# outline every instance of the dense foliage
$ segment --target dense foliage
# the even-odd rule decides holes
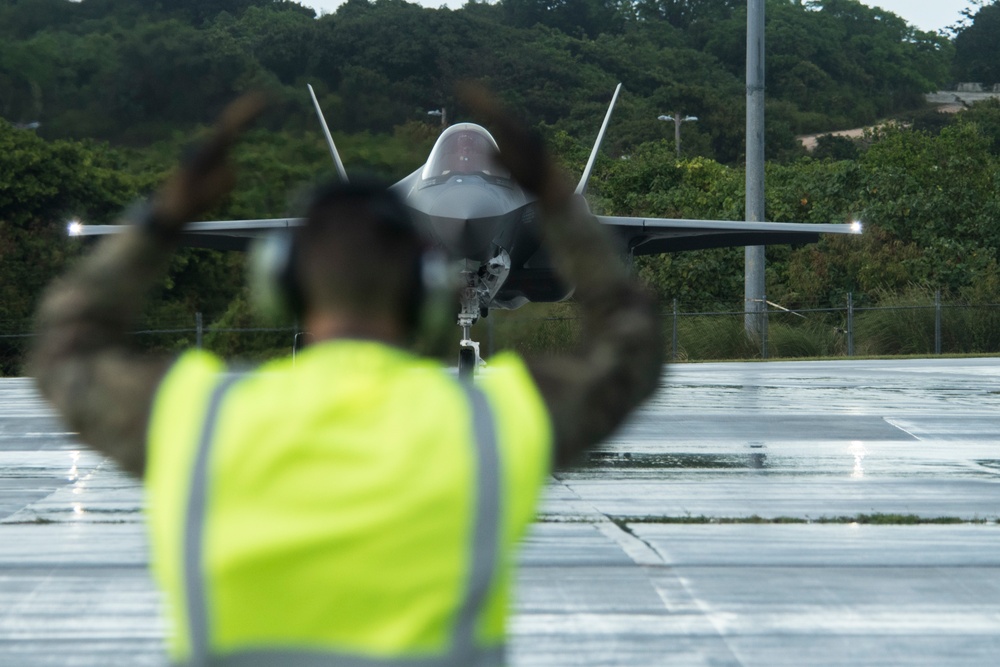
[[[42,287],[78,249],[62,236],[69,217],[105,223],[127,202],[155,185],[187,144],[226,102],[245,89],[264,88],[277,102],[236,155],[242,175],[238,189],[210,218],[266,217],[291,212],[304,188],[332,170],[304,85],[314,84],[348,168],[399,179],[421,163],[440,128],[428,111],[443,108],[451,121],[465,118],[453,95],[453,84],[466,77],[481,80],[542,131],[571,171],[581,168],[615,83],[626,84],[590,189],[594,210],[605,213],[741,219],[743,215],[743,110],[746,3],[741,0],[504,0],[494,3],[470,2],[461,10],[429,9],[398,0],[348,0],[336,13],[319,17],[299,3],[279,0],[0,0],[0,206],[0,372],[16,372],[22,338],[2,338],[10,332],[23,333]],[[886,299],[909,290],[939,288],[968,299],[995,300],[1000,296],[1000,188],[1000,103],[981,103],[953,117],[922,111],[922,96],[954,79],[993,82],[1000,41],[1000,4],[983,2],[952,38],[918,31],[894,15],[850,0],[767,0],[767,203],[769,220],[837,223],[860,217],[869,230],[862,239],[825,239],[815,246],[769,249],[768,296],[788,306],[840,303],[847,290]],[[179,255],[148,316],[161,326],[189,326],[196,311],[209,323],[247,325],[240,256],[187,250]],[[739,302],[742,291],[742,248],[641,259],[637,268],[662,297],[697,305]],[[810,158],[794,139],[796,134],[861,126],[892,116],[905,122],[875,131],[859,142],[827,137]],[[684,124],[682,157],[674,155],[673,127],[655,120],[660,113],[696,114],[698,122]]]
[[[665,128],[652,121],[661,113],[680,111],[701,119],[687,131],[690,149],[725,162],[737,161],[742,151],[741,95],[744,68],[746,3],[726,0],[583,0],[573,3],[544,0],[504,0],[495,4],[470,3],[461,10],[430,9],[398,0],[348,0],[336,13],[315,18],[309,8],[283,0],[3,0],[0,4],[0,114],[14,122],[41,122],[40,133],[50,137],[96,137],[140,144],[211,117],[239,90],[262,86],[286,103],[269,118],[271,129],[314,127],[303,83],[316,85],[333,127],[345,132],[388,132],[408,120],[426,119],[426,111],[444,106],[457,118],[452,88],[457,80],[476,77],[497,90],[524,116],[578,136],[593,133],[594,120],[617,81],[623,81],[627,90],[613,141],[618,148],[659,137]],[[892,14],[849,0],[771,0],[767,3],[769,114],[774,157],[791,151],[793,134],[856,126],[911,108],[949,76],[951,45],[943,36],[917,31]]]
[[[965,10],[968,23],[960,27],[954,41],[955,51],[953,71],[957,80],[990,84],[1000,84],[1000,41],[996,38],[1000,30],[1000,4],[979,0],[971,0],[975,9]]]
[[[862,238],[824,237],[819,243],[799,248],[780,246],[768,248],[768,297],[787,306],[824,306],[842,302],[846,292],[871,294],[899,292],[914,284],[932,286],[956,295],[976,293],[982,299],[1000,298],[1000,155],[996,143],[1000,137],[1000,104],[992,101],[963,112],[937,135],[896,125],[868,135],[869,146],[854,160],[803,158],[791,164],[769,164],[766,179],[767,219],[817,223],[862,221],[867,229]],[[672,158],[671,145],[648,144],[625,160],[605,163],[595,204],[618,213],[718,219],[743,219],[744,175],[741,170],[701,158],[678,161]],[[742,293],[742,247],[638,259],[641,273],[662,295],[698,304],[737,303]]]

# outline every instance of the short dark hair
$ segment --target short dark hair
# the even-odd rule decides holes
[[[318,188],[307,211],[305,225],[298,230],[295,241],[296,279],[301,287],[306,309],[327,309],[342,310],[361,316],[387,316],[395,318],[410,331],[416,326],[422,297],[421,262],[426,244],[404,203],[379,180],[363,179],[345,183],[331,183]]]

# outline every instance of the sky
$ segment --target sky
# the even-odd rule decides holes
[[[972,6],[967,0],[870,0],[863,3],[869,6],[878,7],[896,14],[918,28],[926,31],[935,32],[953,25],[962,18],[961,11]]]
[[[862,3],[871,6],[877,6],[896,14],[918,28],[926,31],[935,32],[954,24],[961,18],[960,12],[972,4],[967,0],[869,0]],[[299,0],[301,4],[312,7],[319,12],[332,13],[344,0]],[[465,0],[418,0],[419,4],[431,7],[447,6],[457,8],[465,4]]]

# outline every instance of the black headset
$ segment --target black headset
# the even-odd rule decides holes
[[[411,235],[423,248],[413,268],[411,284],[414,292],[405,300],[407,312],[401,313],[401,319],[415,338],[438,335],[442,327],[456,313],[457,295],[457,273],[452,270],[443,252],[428,242],[426,235],[417,226],[408,210],[398,197],[379,183],[364,181],[358,183],[335,183],[320,187],[311,199],[310,211],[321,201],[333,201],[339,198],[362,201],[374,218],[374,223]],[[250,286],[255,304],[262,313],[273,318],[302,318],[307,304],[299,276],[298,233],[294,230],[279,230],[256,239],[251,248],[248,265]],[[335,220],[320,222],[312,220],[305,224],[336,224]]]

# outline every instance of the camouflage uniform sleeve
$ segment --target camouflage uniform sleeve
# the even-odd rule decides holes
[[[575,297],[582,310],[583,326],[581,346],[576,352],[561,356],[525,360],[549,411],[555,438],[555,464],[567,463],[611,433],[629,413],[656,389],[663,365],[664,348],[655,301],[631,279],[614,251],[606,230],[595,220],[547,153],[542,138],[514,119],[486,89],[472,83],[460,87],[460,100],[493,127],[499,146],[498,158],[523,187],[537,196],[544,243],[562,278],[575,288]]]
[[[576,352],[560,356],[526,360],[550,412],[555,436],[555,465],[565,465],[611,433],[627,415],[656,389],[663,368],[665,348],[655,299],[631,278],[615,252],[607,232],[582,205],[577,206],[572,196],[542,196],[541,201],[545,243],[562,277],[575,288],[575,300],[580,306],[583,324],[580,346]]]
[[[171,361],[167,358],[141,354],[129,347],[126,334],[134,325],[147,291],[164,272],[172,246],[148,231],[133,227],[124,232],[106,239],[71,271],[51,285],[42,299],[37,315],[38,337],[29,359],[29,369],[42,393],[56,408],[69,428],[78,432],[82,441],[116,460],[123,469],[135,476],[143,476],[146,462],[145,437],[154,394]]]
[[[262,94],[248,93],[227,106],[207,138],[191,152],[143,208],[134,209],[129,216],[139,223],[104,241],[71,272],[51,285],[41,303],[37,317],[38,338],[28,363],[43,395],[51,401],[71,429],[78,431],[83,442],[114,458],[129,473],[142,477],[146,466],[146,432],[155,393],[172,360],[138,353],[128,346],[126,336],[139,314],[147,291],[164,272],[185,224],[215,206],[231,191],[236,178],[227,156],[241,133],[262,111],[267,101]]]

